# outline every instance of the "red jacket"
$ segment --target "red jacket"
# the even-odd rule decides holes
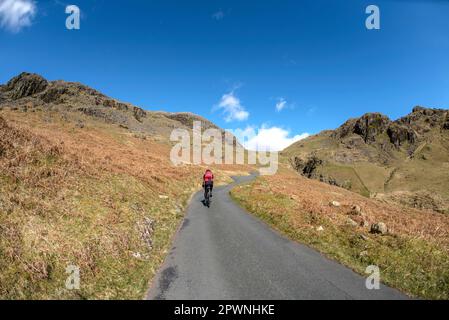
[[[206,172],[203,177],[203,181],[205,182],[209,182],[214,180],[214,176],[212,172],[210,171],[206,171]]]

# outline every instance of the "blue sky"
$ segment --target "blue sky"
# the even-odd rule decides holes
[[[120,100],[127,101],[149,110],[190,111],[201,115],[228,129],[264,128],[268,140],[271,127],[282,131],[272,132],[281,138],[280,144],[290,142],[294,136],[337,127],[349,118],[377,110],[395,119],[410,112],[414,105],[449,108],[449,0],[399,1],[320,0],[272,1],[213,1],[131,1],[75,0],[71,3],[79,6],[82,12],[81,29],[69,31],[65,27],[65,2],[58,1],[0,0],[0,83],[4,82],[21,71],[37,72],[51,80],[61,79],[82,82]],[[381,30],[367,30],[365,8],[375,3],[381,10]],[[24,19],[14,20],[4,4],[8,2],[32,7],[24,7]]]

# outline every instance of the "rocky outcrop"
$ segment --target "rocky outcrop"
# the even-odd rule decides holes
[[[355,134],[361,136],[365,143],[369,144],[375,142],[378,135],[386,131],[390,124],[391,124],[391,120],[387,117],[379,113],[368,113],[357,119],[351,119],[335,131],[332,135],[335,138],[341,139],[349,136]]]
[[[312,155],[307,159],[305,160],[299,157],[294,157],[291,161],[292,167],[302,175],[308,178],[313,178],[315,175],[317,167],[321,165],[324,162],[315,156],[317,155]]]
[[[21,73],[20,75],[11,79],[6,85],[3,89],[3,93],[4,91],[10,99],[15,100],[34,95],[43,91],[47,88],[48,84],[47,80],[40,76],[36,74],[25,73]]]
[[[412,113],[398,120],[397,119],[397,123],[404,125],[414,130],[419,134],[424,134],[428,132],[434,128],[444,128],[444,124],[446,119],[447,110],[439,109],[431,109],[418,106],[413,109]]]
[[[187,127],[192,128],[195,121],[197,121],[201,122],[202,128],[204,130],[211,129],[211,128],[215,129],[219,128],[209,121],[201,117],[191,113],[187,112],[182,112],[184,113],[175,113],[167,114],[167,118],[177,121],[181,123]]]
[[[445,130],[449,130],[449,120],[443,124],[443,129]]]
[[[129,108],[128,105],[116,101],[111,99],[107,99],[103,101],[102,100],[102,105],[108,108],[111,108],[122,111],[128,111]]]
[[[61,100],[62,96],[68,92],[68,89],[65,87],[55,87],[49,89],[41,95],[41,99],[46,103],[53,103],[62,102]]]
[[[107,99],[103,101],[98,101],[97,104],[101,104],[106,107],[121,111],[127,111],[131,110],[134,117],[137,121],[142,122],[142,118],[145,118],[147,114],[146,113],[143,109],[123,103],[111,99]]]
[[[351,136],[354,132],[355,123],[357,122],[357,119],[349,119],[342,125],[337,129],[329,132],[330,136],[336,139],[342,139]]]
[[[322,164],[323,166],[324,161],[320,159],[315,155],[311,155],[309,158],[305,159],[298,157],[293,157],[290,161],[291,166],[300,174],[305,177],[311,179],[315,179],[328,184],[348,189],[350,186],[350,182],[347,181],[343,182],[338,181],[334,178],[330,176],[324,175],[317,170]]]
[[[410,128],[406,127],[406,126],[395,123],[391,123],[387,130],[387,133],[390,139],[390,142],[397,148],[398,148],[402,145],[407,142],[412,144],[416,142],[417,136],[415,132]]]
[[[364,140],[367,143],[375,142],[378,135],[385,132],[386,128],[390,125],[391,121],[389,118],[379,113],[368,113],[361,117],[355,124],[354,129],[354,133],[360,135]]]
[[[391,144],[398,149],[406,143],[411,144],[415,144],[419,138],[419,136],[428,132],[434,128],[440,127],[444,129],[449,129],[449,118],[445,118],[447,114],[447,110],[437,109],[431,109],[420,107],[415,107],[412,113],[396,121],[392,121],[387,117],[379,113],[369,113],[357,119],[351,119],[334,131],[331,135],[334,139],[341,140],[345,140],[346,144],[355,141],[353,137],[361,137],[364,142],[371,145],[378,142],[382,150],[387,150],[390,148],[384,144],[389,142],[383,139],[383,134],[387,135]]]
[[[445,130],[449,130],[449,112],[446,116],[445,122],[443,124],[442,128]]]
[[[142,109],[137,107],[133,107],[133,113],[134,117],[137,121],[142,122],[142,118],[145,118],[147,116],[146,112]]]

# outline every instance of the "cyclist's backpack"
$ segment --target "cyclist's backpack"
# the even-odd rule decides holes
[[[212,181],[214,177],[212,172],[211,171],[207,171],[204,176],[204,181]]]

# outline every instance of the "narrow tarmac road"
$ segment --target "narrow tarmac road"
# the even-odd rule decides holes
[[[365,286],[365,279],[351,270],[327,258],[308,247],[286,239],[271,229],[265,224],[242,209],[230,198],[229,191],[235,184],[215,189],[211,208],[207,208],[202,204],[203,194],[199,193],[195,195],[188,209],[185,220],[175,239],[173,247],[147,295],[147,299],[190,300],[241,300],[322,299],[406,299],[407,297],[396,290],[383,286],[378,290],[368,290]],[[255,176],[235,178],[237,184],[251,180]]]

